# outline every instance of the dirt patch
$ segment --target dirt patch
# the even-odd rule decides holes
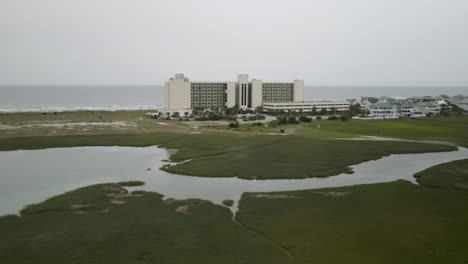
[[[64,128],[73,129],[77,127],[111,127],[115,128],[120,127],[133,127],[137,126],[134,123],[121,121],[115,121],[113,122],[64,122],[60,123],[56,122],[41,123],[37,122],[33,122],[29,124],[23,124],[14,126],[8,125],[0,125],[0,130],[20,129],[24,128],[28,129],[29,128]]]
[[[300,197],[287,195],[285,194],[254,194],[256,195],[252,195],[256,198],[260,198],[275,199],[303,199]]]
[[[352,193],[350,192],[314,192],[314,193],[326,196],[333,197],[341,197],[346,196]]]
[[[117,192],[121,192],[122,190],[121,188],[109,186],[104,186],[104,189],[107,190]]]
[[[301,125],[297,125],[299,126],[287,127],[284,133],[289,135],[296,134],[297,131],[303,128],[303,126]]]
[[[461,189],[465,189],[468,190],[468,184],[456,183],[455,182],[454,186]]]
[[[255,133],[258,135],[264,135],[279,136],[286,136],[289,134],[281,133]]]
[[[86,208],[92,205],[90,204],[72,204],[68,206],[68,209],[73,210],[81,209]]]
[[[107,193],[106,196],[111,197],[117,199],[125,198],[140,197],[144,196],[143,194],[139,193],[134,194],[132,193],[128,193],[125,191],[121,191],[117,193]]]
[[[190,214],[189,210],[189,206],[188,205],[184,205],[182,206],[178,206],[175,210],[175,212],[183,214]]]
[[[126,201],[120,200],[111,200],[110,202],[113,204],[117,205],[121,205],[126,203]]]
[[[117,189],[117,192],[114,192],[105,194],[106,196],[115,198],[119,198],[124,196],[128,193],[124,190]]]
[[[172,204],[178,200],[173,198],[172,198],[168,198],[163,201],[167,204]]]
[[[362,141],[388,141],[409,142],[422,143],[429,144],[436,144],[452,146],[457,146],[454,143],[445,141],[429,140],[414,140],[395,138],[384,137],[372,136],[358,135],[358,136],[347,138],[332,138],[330,139],[337,140],[341,140]]]

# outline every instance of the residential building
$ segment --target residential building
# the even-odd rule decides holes
[[[464,100],[460,100],[455,103],[455,105],[456,105],[461,108],[465,110],[466,111],[468,111],[468,99],[462,99]]]
[[[378,102],[374,104],[372,104],[369,108],[369,117],[376,119],[392,119],[399,118],[398,106],[396,104],[388,103]]]
[[[364,109],[369,110],[371,106],[379,101],[379,99],[374,97],[361,97],[361,99],[359,103],[361,107],[361,109]]]
[[[437,102],[442,103],[440,102],[445,102],[445,100],[443,97],[439,96],[417,96],[415,97],[411,97],[407,99],[414,103],[431,102]]]
[[[415,104],[417,108],[419,108],[425,116],[426,115],[440,115],[441,109],[442,104],[438,101],[427,101],[425,102],[420,102]]]
[[[393,104],[397,106],[399,115],[399,117],[404,118],[415,118],[426,117],[426,113],[425,115],[422,110],[409,100],[398,100],[393,103]]]
[[[467,97],[463,95],[455,95],[455,96],[448,98],[448,101],[453,104],[454,104],[459,107],[466,111],[468,111],[468,97]]]

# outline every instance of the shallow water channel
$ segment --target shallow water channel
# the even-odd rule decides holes
[[[224,199],[233,199],[235,203],[231,210],[235,212],[242,193],[247,192],[265,192],[298,190],[395,181],[399,179],[403,179],[416,183],[413,174],[427,168],[438,164],[460,159],[468,158],[468,149],[461,148],[457,151],[436,153],[392,155],[373,161],[366,162],[352,166],[354,174],[343,174],[326,178],[314,178],[294,180],[245,180],[237,178],[210,178],[175,175],[159,170],[162,165],[167,164],[161,160],[167,159],[169,154],[167,150],[156,147],[78,147],[74,148],[61,148],[38,150],[24,150],[0,152],[0,215],[11,214],[16,214],[26,205],[40,202],[48,198],[77,188],[99,183],[104,183],[133,180],[145,181],[146,185],[128,189],[134,189],[158,192],[168,198],[184,199],[189,198],[197,198],[209,200],[216,204],[221,204]]]

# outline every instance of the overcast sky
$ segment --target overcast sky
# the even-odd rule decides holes
[[[253,78],[268,80],[304,79],[307,85],[438,85],[468,86],[468,0],[462,0],[263,0],[96,0],[0,0],[0,84],[161,84],[175,73],[182,72],[194,80],[235,80],[238,73],[247,73]]]

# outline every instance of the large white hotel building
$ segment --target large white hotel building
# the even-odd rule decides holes
[[[169,79],[165,84],[165,107],[164,111],[170,113],[177,112],[181,113],[190,112],[195,108],[200,107],[205,109],[216,108],[233,107],[236,105],[243,109],[254,109],[259,106],[263,106],[264,110],[287,110],[297,111],[300,109],[305,112],[312,111],[313,106],[318,110],[325,108],[329,110],[334,107],[338,111],[347,111],[349,108],[349,102],[345,101],[341,102],[329,102],[325,101],[315,102],[304,102],[304,80],[295,80],[291,82],[264,82],[255,79],[249,80],[248,75],[244,74],[238,75],[237,82],[228,81],[224,82],[191,81],[182,74],[176,74],[174,78]]]

